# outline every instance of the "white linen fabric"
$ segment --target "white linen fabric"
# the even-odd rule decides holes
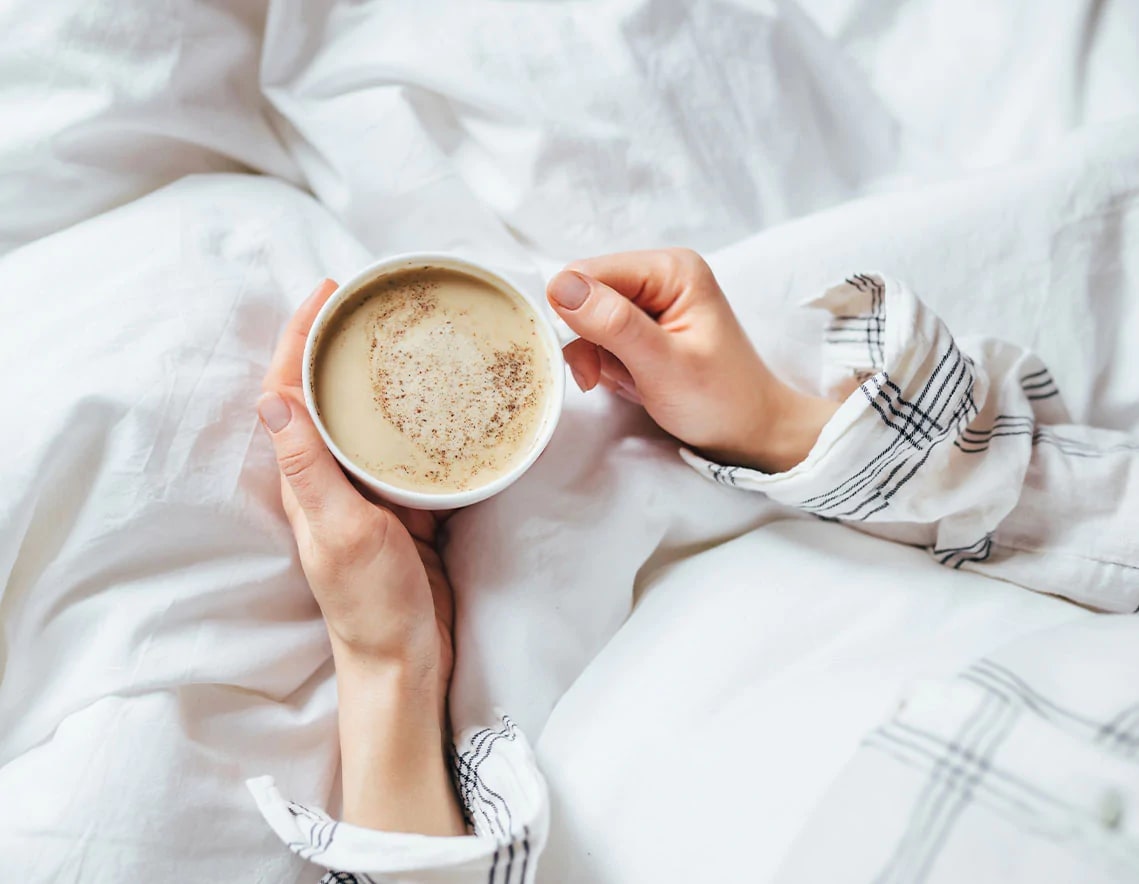
[[[943,162],[958,168],[982,168],[1038,156],[1054,149],[1073,128],[1120,119],[1136,112],[1134,83],[1139,77],[1139,56],[1125,49],[1139,27],[1139,7],[1127,0],[1104,0],[1098,3],[1009,0],[996,4],[978,0],[937,0],[900,4],[866,0],[803,0],[802,4],[822,31],[856,68],[904,132]]]
[[[1133,613],[1139,608],[1139,487],[1139,440],[1117,431],[1057,425],[1068,416],[1055,382],[1036,356],[996,339],[956,342],[940,319],[899,282],[857,273],[809,303],[833,314],[826,328],[827,371],[838,390],[854,389],[822,431],[807,459],[785,473],[770,475],[743,467],[714,463],[683,449],[684,460],[718,484],[755,491],[823,519],[925,547],[943,567],[974,570],[1109,611]],[[944,838],[965,805],[985,809],[960,825],[983,826],[994,808],[1001,813],[1002,851],[1027,852],[1026,868],[1046,868],[1057,860],[1020,842],[1043,837],[1040,817],[1051,812],[1050,827],[1077,830],[1076,847],[1057,851],[1069,867],[1087,869],[1086,853],[1098,857],[1094,880],[1115,881],[1139,874],[1139,825],[1119,830],[1124,807],[1139,802],[1139,770],[1100,758],[1094,770],[1116,816],[1106,821],[1057,786],[1090,775],[1048,727],[1076,723],[1079,736],[1119,749],[1131,761],[1139,741],[1139,705],[1132,689],[1119,690],[1108,708],[1113,717],[1092,720],[1027,687],[1045,667],[1030,656],[1014,668],[986,659],[959,677],[971,686],[919,692],[891,722],[873,733],[865,745],[885,751],[852,766],[834,799],[847,808],[875,782],[892,782],[887,812],[877,819],[876,842],[861,832],[860,856],[890,858],[861,870],[875,880],[913,882],[967,870],[970,853],[964,846],[942,853]],[[394,836],[353,830],[351,847],[340,844],[336,822],[281,797],[266,779],[251,783],[263,813],[292,850],[337,870],[340,880],[424,881],[445,870],[450,881],[533,881],[549,814],[532,753],[506,750],[519,740],[509,719],[499,732],[502,775],[482,783],[475,765],[497,757],[490,728],[463,735],[457,745],[455,774],[474,835],[391,844]],[[1037,764],[1050,764],[1049,777],[1036,777],[1024,754],[1033,747]],[[793,865],[795,880],[818,880]],[[809,847],[807,869],[821,871]],[[1134,652],[1110,663],[1123,668]],[[904,809],[915,803],[908,826]]]
[[[5,875],[24,880],[314,880],[322,872],[280,845],[242,783],[265,772],[303,805],[337,811],[334,688],[325,637],[278,508],[272,458],[251,411],[276,334],[312,283],[402,248],[453,248],[506,267],[539,299],[543,277],[569,258],[630,245],[689,244],[706,250],[748,332],[782,375],[817,386],[823,321],[794,305],[851,267],[880,267],[907,281],[956,332],[989,334],[1038,353],[1062,388],[1073,422],[1138,431],[1139,95],[1131,88],[1136,28],[1124,0],[1002,4],[912,3],[792,2],[490,3],[441,4],[143,3],[8,3],[0,36],[0,370],[5,378],[0,477],[0,846]],[[635,408],[573,391],[548,454],[509,492],[454,518],[445,554],[461,608],[452,707],[460,735],[500,731],[499,706],[528,734],[549,787],[550,815],[542,881],[772,880],[864,736],[889,718],[912,679],[946,681],[981,657],[1001,661],[1004,646],[1095,618],[1087,610],[791,510],[699,477]],[[1031,671],[1019,657],[1015,669],[1038,693],[1091,720],[1110,721],[1118,678],[1093,631],[1072,630],[1062,656],[1043,637]],[[944,33],[964,34],[1000,52],[945,53]],[[1059,750],[1048,757],[1053,773],[1073,769]],[[268,176],[191,173],[252,168]],[[837,850],[829,879],[850,871]],[[1070,689],[1053,687],[1072,659]],[[1012,164],[963,178],[960,169]]]
[[[0,145],[0,254],[129,201],[190,173],[256,170],[296,182],[297,170],[271,127],[256,77],[266,10],[265,0],[227,0],[223,2],[151,2],[147,0],[55,0],[49,3],[17,2],[0,5],[0,117],[5,123]]]
[[[433,229],[433,241],[450,250],[476,246],[484,257],[515,264],[670,243],[711,250],[769,225],[848,198],[885,178],[913,168],[898,126],[859,77],[849,77],[844,59],[829,52],[815,25],[793,3],[679,2],[556,3],[471,3],[464,0],[427,0],[414,6],[280,0],[271,4],[262,72],[266,94],[283,119],[282,131],[313,191],[368,247],[389,252],[418,249],[424,225]]]

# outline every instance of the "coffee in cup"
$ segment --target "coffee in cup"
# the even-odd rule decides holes
[[[560,407],[561,385],[551,344],[557,345],[547,324],[513,287],[483,269],[454,260],[402,262],[333,297],[334,306],[307,349],[311,392],[316,415],[337,456],[382,485],[416,495],[463,495],[491,486],[525,468],[548,437],[554,396]]]

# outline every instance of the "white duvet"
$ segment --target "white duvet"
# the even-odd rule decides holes
[[[456,249],[509,268],[540,298],[543,276],[573,256],[633,246],[682,243],[706,250],[752,336],[780,371],[810,385],[817,365],[813,321],[791,305],[852,266],[882,268],[904,279],[959,332],[983,330],[1035,347],[1051,366],[1077,419],[1139,429],[1139,296],[1139,22],[1130,3],[759,2],[154,4],[139,2],[15,4],[0,16],[0,374],[5,388],[0,456],[0,880],[296,881],[317,877],[264,826],[242,781],[269,772],[290,797],[326,807],[336,803],[335,693],[326,640],[279,511],[274,466],[251,409],[279,328],[318,277],[346,275],[371,257],[408,248]],[[637,882],[706,879],[708,839],[716,838],[719,878],[767,881],[837,771],[910,680],[948,674],[1008,642],[1091,613],[993,580],[939,570],[924,554],[806,519],[697,477],[635,409],[602,397],[573,395],[555,440],[534,470],[505,494],[456,517],[446,555],[460,606],[454,715],[500,704],[530,733],[551,786],[553,817],[542,880]]]

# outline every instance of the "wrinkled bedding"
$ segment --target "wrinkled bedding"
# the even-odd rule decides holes
[[[425,3],[405,5],[274,2],[157,5],[140,2],[14,4],[0,14],[0,370],[6,379],[0,479],[0,857],[25,880],[313,880],[317,873],[275,841],[243,787],[244,778],[270,772],[289,796],[318,805],[336,805],[335,690],[326,639],[278,506],[275,468],[251,408],[281,325],[318,278],[344,276],[372,257],[407,249],[457,250],[510,270],[540,303],[543,277],[574,256],[631,247],[678,243],[705,250],[748,330],[775,367],[806,387],[818,383],[817,319],[795,305],[855,265],[901,276],[959,332],[985,331],[1035,348],[1052,368],[1076,419],[1139,430],[1139,94],[1139,20],[1126,2],[1055,4],[813,2]],[[707,876],[710,841],[719,878],[768,881],[817,801],[862,737],[913,680],[943,676],[1016,639],[1094,615],[1071,605],[975,575],[940,571],[926,556],[701,480],[637,410],[617,400],[574,393],[549,450],[517,486],[453,519],[446,555],[460,609],[452,709],[457,722],[492,704],[507,709],[532,738],[551,787],[553,819],[543,881],[665,881]],[[954,37],[971,39],[974,56],[951,53]]]

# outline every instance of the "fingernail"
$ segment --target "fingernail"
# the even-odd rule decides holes
[[[276,393],[269,392],[262,395],[258,401],[257,408],[260,419],[270,433],[277,433],[286,427],[291,418],[291,411],[288,404],[281,396]]]
[[[577,385],[582,392],[587,392],[587,389],[585,381],[583,377],[576,369],[571,367],[571,373]]]
[[[571,310],[579,308],[584,302],[590,291],[590,285],[584,277],[574,271],[563,271],[554,277],[549,286],[549,295],[558,305]]]
[[[305,300],[306,303],[313,300],[322,290],[328,283],[333,282],[327,278],[322,278],[314,289],[310,293]]]
[[[623,381],[619,381],[617,384],[619,392],[628,400],[639,405],[643,405],[643,401],[636,387]]]

